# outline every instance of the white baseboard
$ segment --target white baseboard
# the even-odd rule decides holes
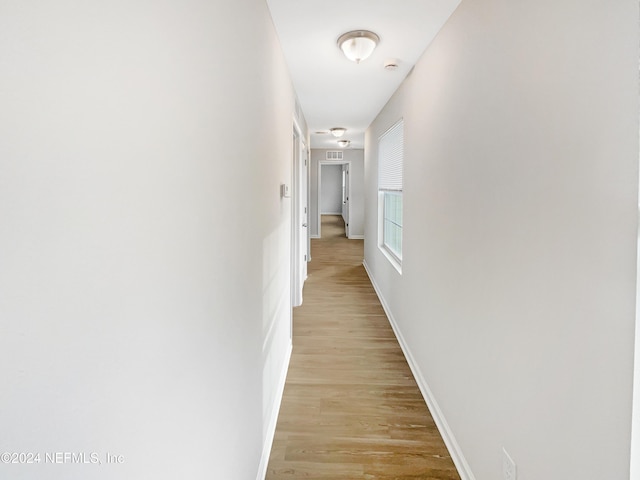
[[[321,238],[320,236],[316,234],[311,234],[309,238],[313,239],[317,239]]]
[[[349,239],[363,240],[364,239],[364,235],[349,235]]]
[[[342,211],[338,211],[340,212],[321,212],[321,215],[338,215],[342,216]]]
[[[274,439],[277,423],[285,386],[289,366],[292,352],[292,344],[290,343],[288,347],[284,363],[284,366],[280,377],[275,399],[275,403],[268,426],[258,471],[257,480],[264,480],[266,476],[271,451]]]
[[[448,449],[454,463],[462,480],[475,480],[475,477],[463,454],[461,449],[454,436],[432,392],[422,374],[420,369],[413,356],[380,290],[366,262],[367,261],[363,261],[364,267],[387,316],[404,354],[416,381],[428,407],[439,431]]]

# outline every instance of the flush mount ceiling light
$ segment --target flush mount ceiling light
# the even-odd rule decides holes
[[[350,141],[348,140],[340,140],[337,142],[339,146],[343,148],[347,147],[350,143]]]
[[[380,39],[375,33],[365,30],[357,30],[355,31],[347,32],[339,37],[337,43],[340,48],[348,59],[357,63],[359,63],[369,57],[377,45]]]
[[[336,127],[330,129],[331,134],[335,137],[341,137],[346,132],[346,128],[342,127]]]

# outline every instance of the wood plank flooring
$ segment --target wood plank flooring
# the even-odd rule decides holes
[[[322,239],[312,240],[312,260],[309,265],[309,277],[305,285],[303,306],[294,309],[293,351],[266,478],[270,480],[315,480],[362,479],[393,480],[460,480],[459,476],[424,401],[363,266],[363,240],[346,240],[341,216],[322,216]]]

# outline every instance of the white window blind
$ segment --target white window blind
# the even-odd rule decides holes
[[[403,120],[400,120],[380,137],[378,143],[378,187],[380,207],[379,224],[379,246],[399,271],[402,260],[402,241],[403,219],[402,211],[403,197],[403,162],[404,130]]]
[[[380,190],[395,191],[402,191],[403,185],[403,155],[404,135],[403,121],[400,120],[379,138],[379,169],[378,182]]]

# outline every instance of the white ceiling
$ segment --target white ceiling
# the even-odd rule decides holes
[[[347,132],[342,138],[351,140],[350,148],[364,148],[364,132],[401,83],[461,0],[267,0],[293,81],[311,136],[311,148],[337,148],[337,139],[328,134],[316,134],[334,127],[347,127]],[[337,39],[343,33],[358,29],[371,30],[380,36],[380,43],[371,57],[359,64],[347,60],[337,45]],[[394,60],[400,67],[394,71],[387,71],[384,66],[386,60]]]

